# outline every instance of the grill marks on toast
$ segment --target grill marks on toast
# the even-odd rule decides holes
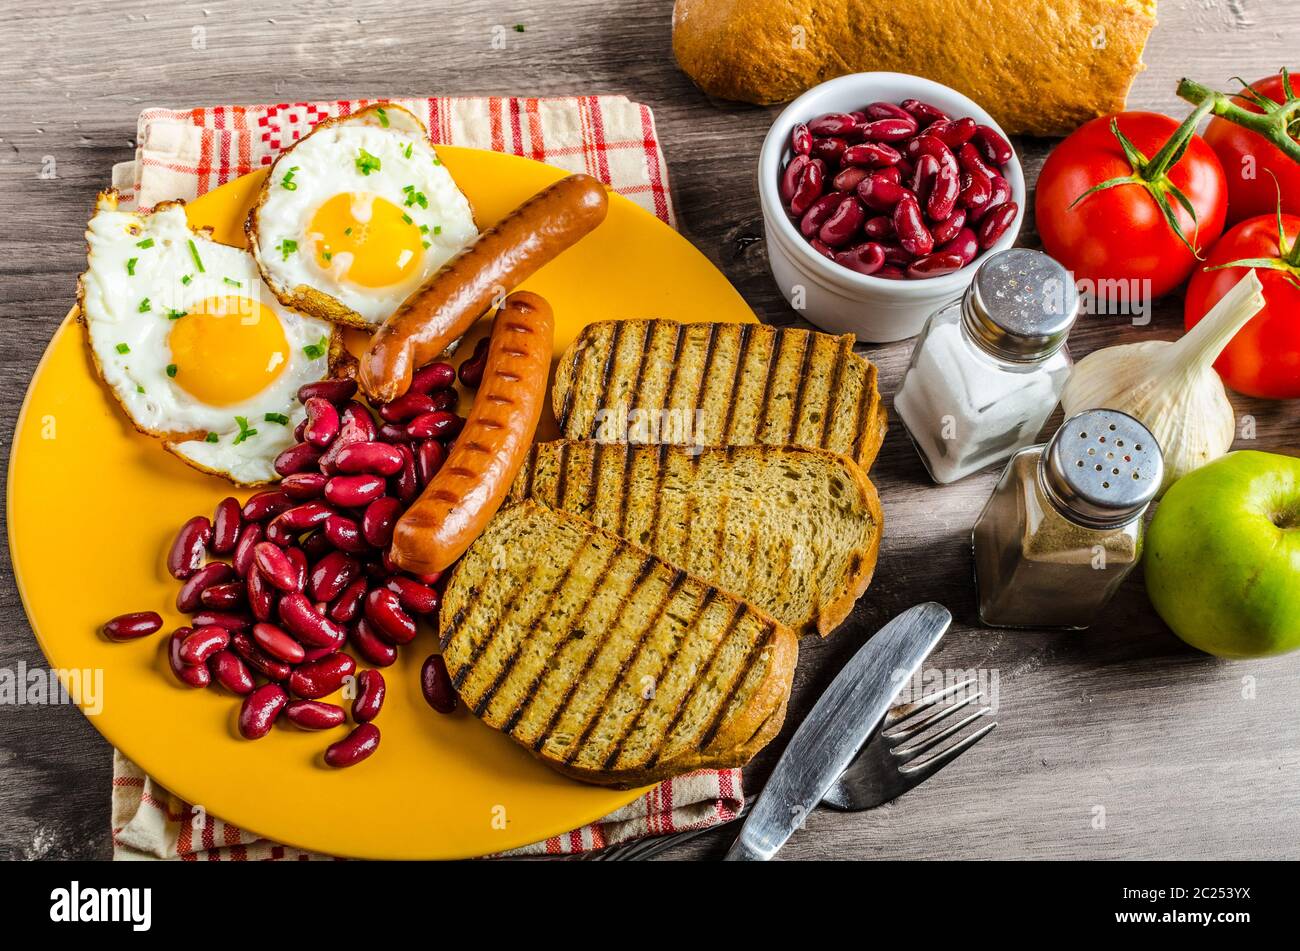
[[[703,765],[725,765],[747,761],[756,735],[765,741],[779,724],[796,654],[793,632],[724,592],[575,517],[525,502],[502,510],[457,566],[447,588],[445,605],[453,619],[444,653],[461,696],[476,714],[563,771],[601,782],[648,782]],[[495,552],[506,552],[507,564],[500,564]],[[503,572],[514,583],[500,584]]]
[[[557,418],[566,437],[641,442],[684,442],[687,436],[700,445],[790,444],[825,449],[848,455],[865,468],[872,462],[885,432],[885,414],[877,387],[875,366],[853,352],[853,336],[836,337],[807,330],[768,327],[760,324],[682,323],[665,319],[595,322],[584,329],[562,361],[553,394]],[[631,432],[601,431],[600,416],[602,409],[616,418],[632,416]],[[656,431],[670,422],[678,431],[668,435]],[[637,411],[660,420],[636,419]]]

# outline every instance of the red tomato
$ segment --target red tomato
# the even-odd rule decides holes
[[[1037,183],[1036,225],[1046,251],[1074,273],[1076,279],[1094,282],[1120,280],[1128,282],[1132,297],[1160,297],[1177,287],[1190,274],[1196,259],[1167,222],[1148,188],[1138,182],[1121,184],[1095,193],[1070,206],[1092,187],[1112,179],[1134,175],[1133,168],[1109,125],[1117,118],[1119,128],[1149,161],[1181,125],[1167,116],[1146,112],[1128,112],[1089,121],[1064,140],[1047,159]],[[1222,234],[1226,202],[1226,185],[1223,170],[1211,149],[1199,136],[1192,136],[1184,155],[1168,172],[1167,179],[1188,197],[1196,211],[1200,229],[1172,195],[1168,198],[1186,237],[1200,249],[1208,247]]]
[[[1274,144],[1257,133],[1216,116],[1207,126],[1204,137],[1219,159],[1226,176],[1228,192],[1228,224],[1232,225],[1247,218],[1275,213],[1280,189],[1283,212],[1300,215],[1300,164],[1286,155]],[[1285,101],[1281,74],[1251,83],[1251,88],[1268,98],[1280,103]],[[1261,109],[1245,97],[1237,96],[1233,101],[1249,111],[1259,113]],[[1300,90],[1300,75],[1291,71],[1293,89]]]
[[[1214,365],[1228,386],[1241,394],[1273,399],[1300,399],[1300,284],[1300,266],[1285,261],[1280,247],[1276,213],[1252,218],[1231,229],[1212,249],[1205,264],[1197,269],[1187,289],[1185,304],[1185,327],[1190,330],[1246,273],[1247,267],[1234,267],[1210,271],[1209,267],[1247,258],[1271,258],[1287,266],[1287,270],[1255,267],[1264,290],[1266,305],[1233,339]],[[1284,215],[1281,222],[1291,248],[1300,237],[1300,216]]]

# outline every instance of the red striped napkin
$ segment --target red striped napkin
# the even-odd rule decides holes
[[[617,95],[539,99],[487,97],[391,99],[425,120],[433,142],[510,152],[595,177],[675,227],[666,168],[650,108]],[[296,141],[323,118],[351,113],[375,100],[212,107],[187,110],[145,109],[138,120],[136,160],[114,167],[113,183],[122,195],[123,207],[149,208],[164,200],[193,198],[253,170],[271,164],[280,150]],[[310,860],[330,858],[256,837],[176,797],[115,750],[112,800],[114,859],[251,860]],[[641,798],[595,823],[506,854],[513,855],[557,855],[588,851],[632,839],[718,824],[734,817],[744,804],[740,770],[706,770],[661,783]]]

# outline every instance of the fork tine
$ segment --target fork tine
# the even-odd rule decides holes
[[[963,682],[958,683],[926,696],[915,702],[892,708],[887,716],[887,728],[881,731],[881,735],[888,736],[894,731],[909,729],[901,725],[933,707],[940,701],[976,683],[976,679],[972,678]],[[898,713],[894,711],[903,711]]]
[[[972,747],[996,728],[997,722],[995,721],[968,735],[958,742],[931,757],[922,763],[915,765],[909,763],[899,767],[898,771],[903,781],[909,789],[927,780]]]
[[[958,721],[935,734],[910,746],[904,744],[890,749],[890,753],[899,759],[911,761],[923,754],[941,745],[944,740],[956,734],[981,717],[991,712],[991,707],[984,706]]]
[[[881,733],[886,740],[907,740],[921,733],[949,716],[973,703],[982,697],[982,691],[957,702],[943,706],[937,710],[922,717],[915,715],[909,716],[904,723]]]

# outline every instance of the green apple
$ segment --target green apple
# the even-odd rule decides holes
[[[1256,451],[1240,451],[1226,455],[1181,478],[1165,494],[1150,525],[1145,548],[1145,575],[1148,594],[1158,613],[1182,640],[1208,653],[1227,658],[1252,658],[1281,654],[1300,648],[1300,458]]]

